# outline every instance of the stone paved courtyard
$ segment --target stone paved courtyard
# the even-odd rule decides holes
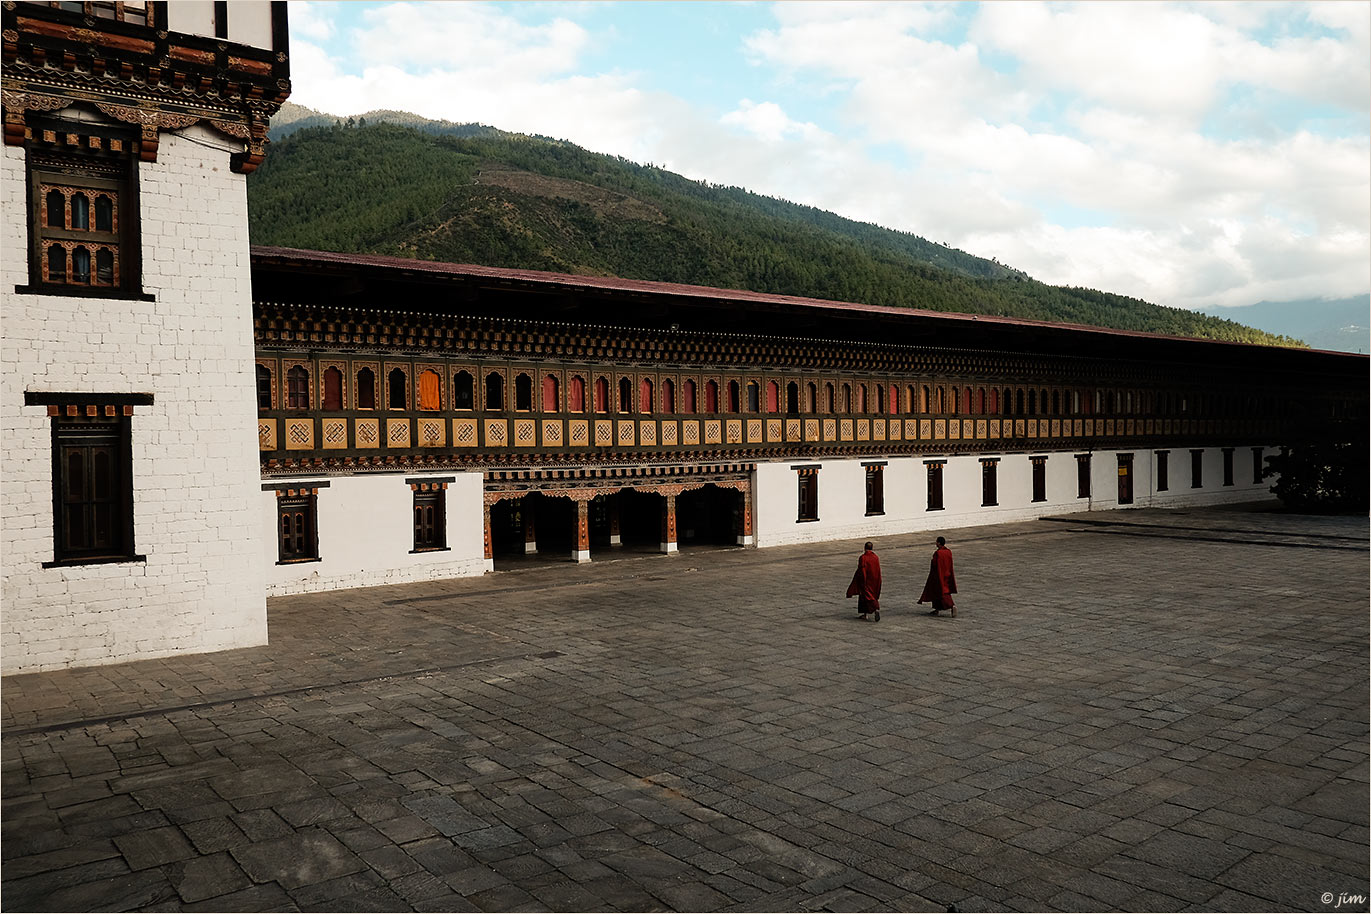
[[[927,569],[932,533],[876,539],[885,574],[883,622],[860,622],[843,594],[861,543],[623,557],[582,566],[536,562],[485,577],[272,600],[269,648],[8,678],[3,683],[3,908],[19,910],[409,911],[1208,910],[1368,910],[1368,535],[1366,518],[1325,518],[1234,508],[1109,512],[947,532],[962,590],[957,618],[929,618],[913,605]]]

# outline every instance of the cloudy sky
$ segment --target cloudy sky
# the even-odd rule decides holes
[[[557,138],[715,183],[734,185],[913,233],[1015,266],[1046,282],[1094,287],[1181,307],[1245,305],[1259,301],[1359,295],[1371,289],[1371,2],[1242,3],[588,2],[428,2],[291,2],[293,101],[338,116],[385,108]]]

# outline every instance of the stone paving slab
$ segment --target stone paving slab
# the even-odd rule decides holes
[[[834,911],[1055,910],[1368,910],[1368,521],[1238,508],[1114,512],[948,531],[962,589],[958,618],[928,617],[915,604],[931,550],[928,534],[878,538],[885,578],[882,623],[861,622],[842,596],[861,543],[635,556],[583,565],[530,563],[486,577],[271,600],[269,647],[4,679],[0,891],[5,910]]]

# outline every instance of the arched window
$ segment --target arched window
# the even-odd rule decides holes
[[[950,387],[950,413],[956,416],[960,411],[960,404],[959,389],[955,386]]]
[[[737,381],[730,381],[728,384],[728,396],[727,411],[731,413],[736,413],[740,411],[739,404],[739,386]]]
[[[789,415],[797,415],[800,411],[800,402],[799,385],[795,382],[791,382],[787,385],[786,404],[786,413]],[[812,398],[812,385],[811,387],[811,400]]]
[[[987,406],[986,391],[983,387],[977,389],[977,397],[976,414],[981,415],[987,413]]]
[[[272,408],[272,378],[271,371],[265,366],[258,364],[256,368],[257,400],[259,409],[267,410]]]
[[[663,381],[662,390],[662,411],[667,414],[676,414],[675,389],[675,385],[673,380],[668,378]]]
[[[375,384],[375,374],[371,368],[362,368],[357,375],[357,409],[376,409]]]
[[[1030,389],[1028,392],[1028,415],[1033,416],[1037,414],[1037,391]]]
[[[309,373],[307,369],[298,365],[291,368],[287,373],[287,409],[309,409]]]
[[[839,407],[840,412],[846,414],[851,412],[852,400],[852,393],[851,384],[844,382],[841,388],[841,397]]]
[[[1025,391],[1021,388],[1016,390],[1015,405],[1015,415],[1025,415]]]
[[[818,411],[817,386],[814,382],[808,382],[806,386],[806,392],[805,413],[813,414]]]
[[[973,404],[973,390],[969,387],[964,388],[964,398],[962,401],[963,410],[968,414],[972,414],[974,409]]]
[[[610,411],[610,391],[608,381],[606,377],[600,376],[595,382],[594,408],[597,413],[606,414]]]
[[[998,415],[1000,411],[999,400],[999,389],[991,388],[989,392],[989,397],[988,412],[992,415]]]
[[[531,377],[524,373],[519,373],[515,379],[515,410],[523,412],[532,411],[533,404],[532,381]]]
[[[767,382],[766,408],[768,413],[776,413],[780,411],[779,394],[779,385],[775,380]]]
[[[114,254],[109,248],[97,248],[95,283],[103,285],[111,285],[115,282],[114,261]]]
[[[474,380],[472,375],[464,370],[458,372],[454,379],[454,387],[453,408],[459,410],[474,410]]]
[[[889,415],[895,415],[899,413],[899,395],[900,391],[898,385],[890,384],[888,390],[888,399],[887,406]]]
[[[338,368],[330,366],[323,373],[323,400],[322,409],[334,411],[343,409],[342,384],[342,373]]]
[[[940,414],[946,413],[946,395],[945,388],[940,385],[937,389],[937,407],[936,412]]]
[[[696,411],[696,382],[692,379],[688,379],[683,383],[682,390],[682,412],[688,414],[694,414]]]
[[[653,383],[649,378],[644,378],[640,380],[639,391],[639,413],[649,415],[654,412],[653,393]]]
[[[542,380],[542,410],[547,413],[554,413],[559,411],[559,388],[558,380],[554,375],[548,374]]]
[[[90,284],[91,259],[89,250],[83,246],[77,246],[72,251],[72,281],[81,284]]]
[[[500,411],[504,410],[503,383],[503,376],[498,372],[490,372],[485,379],[485,410],[490,411]]]
[[[114,232],[114,208],[112,199],[108,195],[102,194],[96,197],[95,206],[95,213],[96,231],[107,232]]]
[[[626,377],[621,377],[619,381],[619,392],[618,412],[623,413],[627,413],[631,412],[632,404],[632,387],[630,379]]]
[[[568,394],[568,411],[579,414],[585,412],[585,383],[583,378],[574,375],[569,379]]]
[[[399,368],[395,368],[388,374],[388,408],[403,410],[407,408],[406,384],[406,377],[404,371]]]
[[[747,392],[747,408],[749,413],[756,413],[760,411],[759,394],[759,385],[754,381],[749,381],[746,388]]]
[[[836,412],[835,389],[833,382],[826,382],[825,387],[825,413],[832,414]]]
[[[1038,402],[1040,412],[1045,415],[1048,414],[1049,402],[1049,397],[1047,389],[1041,389],[1039,392]]]
[[[860,383],[855,386],[853,390],[856,396],[856,402],[854,406],[854,411],[858,413],[866,413],[868,408],[867,395],[867,385],[864,383]]]
[[[48,281],[59,282],[65,282],[66,276],[66,251],[61,245],[53,244],[48,248],[46,260],[47,272]]]
[[[65,228],[65,197],[59,190],[50,190],[46,196],[46,226],[52,228]]]
[[[1003,389],[1003,415],[1009,416],[1013,414],[1013,404],[1012,391],[1008,388]]]
[[[705,412],[708,414],[717,414],[719,410],[718,386],[715,381],[711,380],[706,383],[705,390]]]
[[[1056,390],[1053,390],[1051,396],[1051,415],[1060,415],[1060,407],[1061,403],[1060,398],[1060,392]]]
[[[1111,390],[1107,393],[1106,408],[1106,414],[1111,415],[1116,414],[1116,399],[1115,392]]]
[[[884,414],[886,411],[886,395],[884,386],[878,384],[876,387],[876,414]]]
[[[419,409],[425,411],[436,411],[441,409],[441,379],[437,371],[427,369],[420,372],[418,389],[419,393]]]
[[[82,193],[75,193],[71,199],[71,223],[70,228],[74,230],[89,230],[90,203],[88,197]]]

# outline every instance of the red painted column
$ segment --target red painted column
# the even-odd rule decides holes
[[[583,563],[591,561],[589,545],[589,523],[588,500],[579,500],[575,501],[576,509],[575,529],[574,533],[575,545],[572,555],[572,560],[578,563]]]
[[[485,571],[493,571],[493,558],[492,539],[491,516],[491,505],[484,502],[483,507],[484,549]]]
[[[676,498],[675,494],[665,494],[662,516],[662,532],[661,551],[665,554],[673,554],[678,552],[677,531]]]

